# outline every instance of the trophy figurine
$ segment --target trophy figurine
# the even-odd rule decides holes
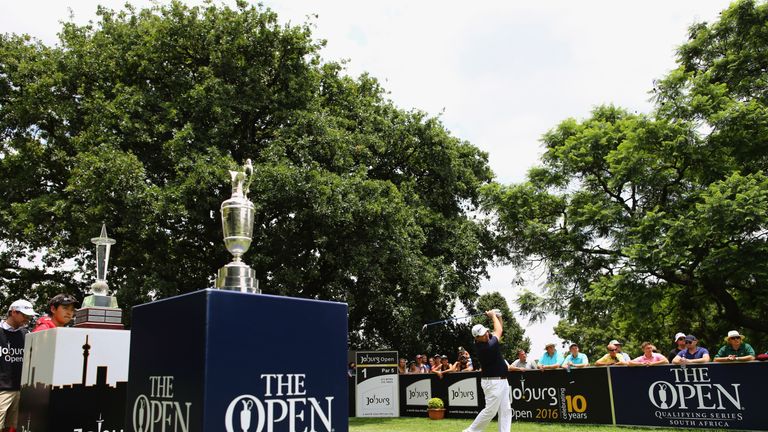
[[[250,158],[245,163],[242,171],[229,171],[231,177],[232,191],[231,197],[223,202],[221,206],[222,225],[225,245],[227,249],[234,257],[233,261],[219,269],[216,280],[216,288],[251,293],[260,293],[254,271],[242,261],[242,256],[249,248],[252,240],[255,208],[253,203],[247,197],[253,172],[253,168]]]
[[[106,227],[103,223],[100,236],[91,239],[92,243],[96,245],[96,280],[91,286],[91,292],[84,300],[81,308],[75,313],[75,327],[103,328],[122,329],[122,311],[118,306],[117,299],[109,294],[109,287],[106,280],[111,247],[117,241],[107,236]]]

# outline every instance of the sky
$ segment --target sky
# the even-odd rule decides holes
[[[686,41],[688,26],[698,22],[713,22],[731,2],[719,0],[647,0],[641,1],[589,0],[487,1],[479,2],[395,0],[384,2],[324,0],[262,0],[263,4],[276,12],[282,22],[296,24],[312,22],[314,37],[328,41],[321,55],[328,61],[347,60],[345,72],[354,77],[366,72],[380,80],[394,103],[402,109],[418,109],[439,117],[452,134],[486,151],[497,181],[508,184],[524,181],[527,170],[536,165],[542,151],[539,138],[565,118],[585,119],[596,105],[612,104],[643,114],[653,109],[648,96],[654,81],[675,68],[675,49]],[[95,19],[96,5],[101,4],[117,10],[125,1],[63,0],[0,1],[0,33],[26,33],[49,44],[56,44],[60,22],[71,17],[79,24]],[[481,292],[501,291],[512,307],[521,287],[538,290],[545,280],[529,274],[523,287],[512,286],[515,269],[505,266],[491,268],[489,280],[483,283]],[[560,341],[551,331],[557,317],[530,326],[524,318],[518,318],[532,342],[532,355],[537,359],[546,343]],[[138,8],[156,3],[144,0],[130,1]],[[608,340],[622,335],[605,335]]]

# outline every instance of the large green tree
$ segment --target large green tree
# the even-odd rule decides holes
[[[628,338],[630,350],[647,338],[663,348],[678,330],[696,334],[709,348],[718,348],[727,329],[741,329],[759,347],[768,343],[768,221],[768,29],[768,5],[742,0],[723,12],[717,23],[693,25],[688,41],[678,49],[678,67],[655,85],[654,94],[656,109],[648,115],[634,114],[612,106],[597,107],[586,121],[568,119],[542,137],[545,148],[541,166],[531,170],[525,183],[508,186],[491,185],[486,189],[487,208],[497,210],[497,230],[507,249],[502,252],[509,261],[522,267],[545,263],[548,283],[542,296],[526,291],[519,299],[522,309],[536,318],[553,311],[563,318],[556,330],[562,338],[581,343],[591,355],[599,351],[610,338]]]
[[[234,8],[216,6],[190,7],[178,2],[146,9],[99,10],[97,22],[87,25],[63,24],[58,45],[48,46],[21,34],[0,36],[0,273],[2,304],[19,297],[32,298],[40,308],[51,295],[61,290],[83,296],[93,276],[90,240],[105,222],[118,244],[114,247],[110,280],[123,309],[151,300],[212,286],[212,275],[231,258],[223,247],[218,207],[230,194],[227,170],[251,157],[256,174],[249,194],[256,206],[255,239],[245,259],[257,272],[263,292],[349,302],[351,347],[365,348],[389,347],[417,353],[428,342],[417,332],[423,323],[449,314],[456,302],[473,302],[490,254],[488,229],[469,214],[478,206],[479,188],[492,179],[486,155],[468,143],[451,136],[438,119],[394,107],[377,81],[368,75],[350,79],[338,63],[321,61],[319,53],[323,43],[312,38],[309,25],[282,25],[272,11],[241,2]]]

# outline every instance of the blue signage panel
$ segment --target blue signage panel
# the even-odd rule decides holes
[[[294,432],[308,430],[320,432],[346,432],[348,428],[348,398],[346,361],[347,343],[347,305],[338,303],[216,290],[204,290],[134,308],[128,403],[128,430],[136,432],[226,431],[231,432]],[[171,317],[183,317],[188,320],[180,327],[168,326]]]
[[[712,363],[686,367],[676,366],[635,367],[631,368],[611,368],[610,373],[613,387],[614,403],[617,424],[695,428],[708,428],[754,430],[768,430],[768,412],[764,398],[765,380],[757,377],[765,377],[768,370],[768,364],[754,362],[743,364],[720,364]]]
[[[205,366],[205,333],[207,317],[207,297],[204,292],[195,292],[142,305],[132,308],[132,319],[128,389],[125,426],[127,432],[180,432],[186,430],[193,432],[202,431]]]
[[[287,431],[346,432],[348,428],[347,349],[347,304],[275,296],[232,293],[214,290],[210,292],[208,333],[205,430],[235,432]]]

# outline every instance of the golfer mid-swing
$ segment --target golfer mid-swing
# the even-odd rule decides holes
[[[502,356],[499,342],[502,335],[502,324],[499,316],[493,311],[484,312],[493,321],[493,334],[482,324],[475,325],[471,330],[475,340],[475,348],[480,361],[481,369],[481,386],[485,396],[485,407],[477,416],[473,423],[463,432],[482,432],[498,412],[499,432],[510,432],[512,416],[509,394],[509,386],[507,378],[507,366]]]

